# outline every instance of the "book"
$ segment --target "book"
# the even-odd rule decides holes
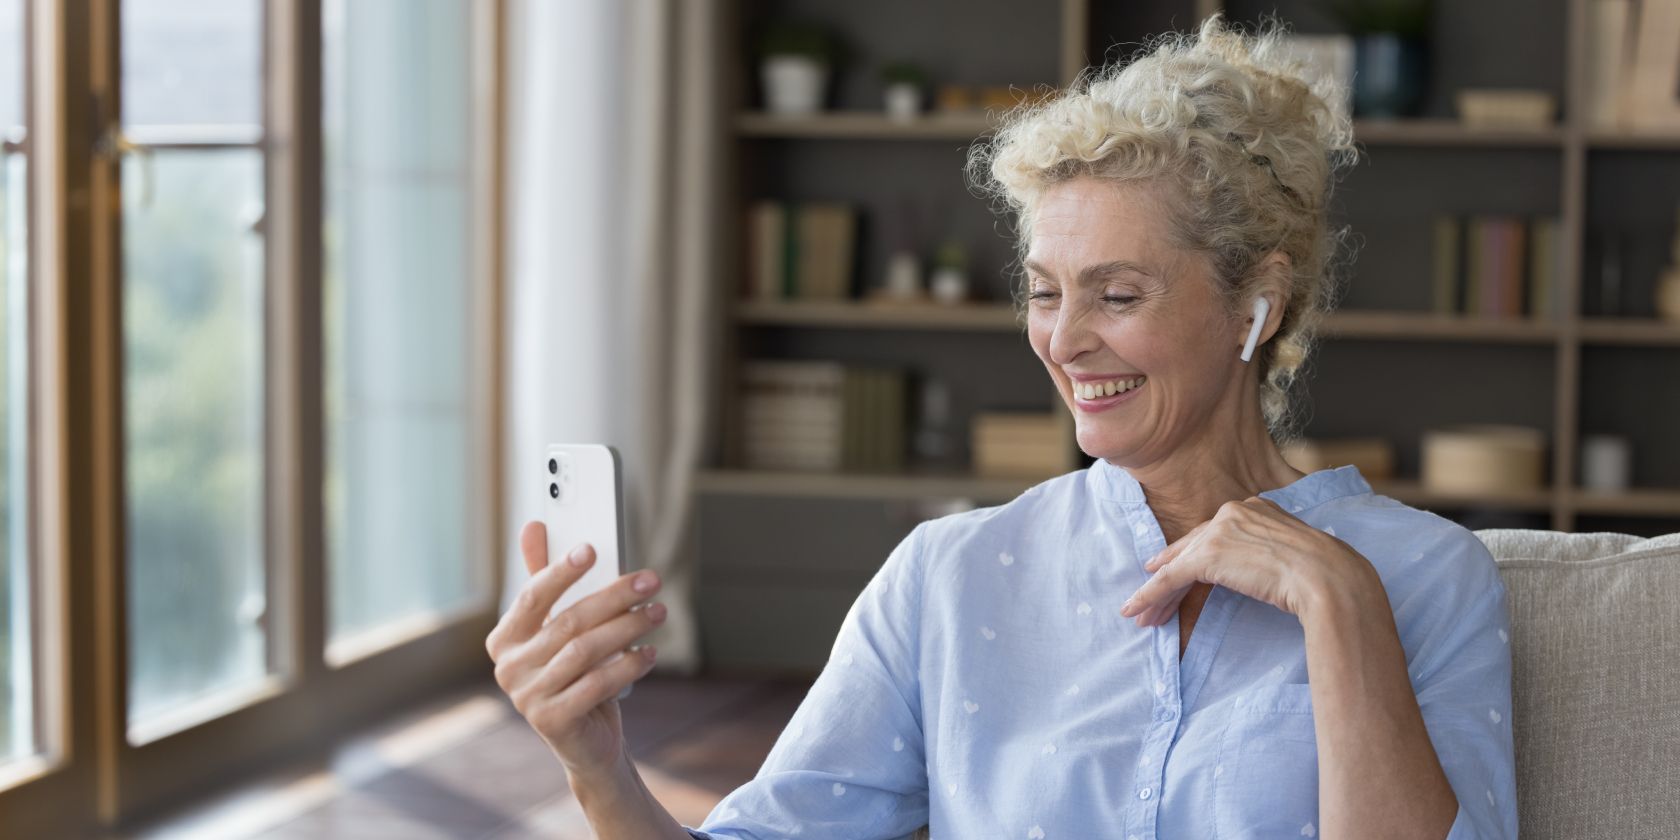
[[[1585,99],[1588,126],[1599,129],[1621,128],[1624,120],[1626,87],[1631,79],[1631,61],[1634,34],[1631,26],[1634,11],[1633,0],[1591,0],[1587,14]]]
[[[903,468],[907,418],[906,375],[902,370],[795,360],[751,360],[743,365],[741,427],[743,456],[749,468],[781,469],[894,471]]]
[[[1436,217],[1433,226],[1434,255],[1433,264],[1432,311],[1441,314],[1452,314],[1462,310],[1461,294],[1463,253],[1463,223],[1458,217],[1444,215]]]

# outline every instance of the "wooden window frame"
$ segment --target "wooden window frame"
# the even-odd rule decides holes
[[[128,725],[123,456],[120,159],[95,153],[97,138],[119,118],[121,0],[29,1],[29,150],[32,470],[37,502],[31,511],[40,704],[43,757],[0,774],[0,836],[69,835],[136,824],[213,786],[322,748],[345,733],[406,705],[490,673],[482,641],[497,619],[502,581],[502,357],[505,76],[504,0],[473,2],[474,203],[473,321],[472,436],[482,457],[472,459],[484,492],[471,499],[469,542],[480,553],[483,596],[469,608],[440,616],[334,665],[327,660],[326,541],[321,491],[325,454],[322,311],[321,0],[267,0],[263,3],[265,240],[265,509],[272,676],[261,689],[203,721],[132,744]]]

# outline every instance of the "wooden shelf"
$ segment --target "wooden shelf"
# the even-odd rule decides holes
[[[925,304],[866,304],[853,301],[742,301],[735,308],[737,321],[747,324],[841,328],[881,329],[1021,331],[1010,304],[978,303],[955,305]],[[1330,314],[1324,322],[1324,334],[1335,337],[1377,339],[1432,340],[1543,344],[1555,341],[1561,329],[1554,323],[1515,318],[1502,319],[1406,312],[1347,311]]]
[[[1357,142],[1370,145],[1436,147],[1481,147],[1504,148],[1518,147],[1561,148],[1564,141],[1564,132],[1561,126],[1555,125],[1533,130],[1477,128],[1452,119],[1425,119],[1371,120],[1367,119],[1354,122],[1354,137]]]
[[[1637,132],[1594,130],[1587,133],[1586,142],[1589,148],[1605,150],[1637,150],[1664,151],[1680,149],[1680,133]]]
[[[1003,331],[1019,329],[1012,308],[1006,304],[984,303],[954,304],[871,304],[854,301],[742,301],[736,305],[735,314],[739,322],[752,324],[872,329],[959,330]]]
[[[911,121],[893,120],[882,112],[860,111],[830,111],[808,116],[778,116],[763,112],[746,112],[736,116],[736,131],[742,137],[803,139],[948,140],[971,140],[993,131],[1000,115],[990,112],[948,113],[929,112]],[[1356,142],[1374,146],[1459,147],[1509,148],[1514,147],[1561,148],[1565,136],[1560,126],[1531,130],[1473,128],[1453,119],[1409,119],[1401,120],[1356,120],[1353,127]]]
[[[885,499],[918,499],[967,498],[979,501],[1007,501],[1050,476],[1035,478],[1006,478],[984,477],[966,473],[841,473],[732,469],[714,469],[700,472],[697,484],[702,492],[717,494],[786,497],[812,497],[868,500]]]
[[[969,498],[982,501],[1006,501],[1053,475],[1036,478],[1008,478],[986,477],[965,473],[840,473],[736,469],[714,469],[701,472],[699,486],[702,491],[715,494],[787,497],[863,499],[914,499]],[[1460,494],[1426,490],[1416,481],[1374,482],[1373,491],[1414,506],[1451,508],[1474,507],[1540,512],[1549,512],[1554,498],[1551,490],[1495,494]],[[1680,506],[1680,491],[1666,496],[1648,494],[1642,505],[1666,511]]]
[[[888,118],[884,113],[864,111],[833,111],[810,116],[778,116],[760,112],[751,112],[737,115],[736,131],[741,137],[831,139],[916,140],[971,140],[989,132],[994,128],[991,117],[987,113],[926,114],[913,121],[899,121]]]
[[[1629,516],[1667,516],[1680,517],[1680,488],[1634,488],[1620,492],[1600,492],[1577,488],[1571,495],[1571,503],[1580,513]]]
[[[1590,318],[1581,320],[1579,332],[1583,343],[1653,346],[1680,345],[1680,325],[1655,319],[1629,318]]]
[[[1396,480],[1371,483],[1374,494],[1389,496],[1406,504],[1422,508],[1489,508],[1546,513],[1551,510],[1554,496],[1553,491],[1547,488],[1531,491],[1492,493],[1457,493],[1426,489],[1417,481]]]

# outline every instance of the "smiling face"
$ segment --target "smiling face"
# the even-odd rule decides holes
[[[1041,198],[1026,261],[1029,341],[1075,416],[1078,442],[1086,453],[1126,468],[1151,464],[1188,449],[1220,429],[1232,430],[1258,413],[1258,384],[1239,357],[1246,320],[1229,317],[1216,294],[1210,266],[1203,255],[1179,249],[1168,234],[1161,203],[1148,184],[1118,184],[1083,176],[1051,187]],[[1104,394],[1087,400],[1088,388],[1100,385]],[[1121,393],[1110,385],[1136,386]]]

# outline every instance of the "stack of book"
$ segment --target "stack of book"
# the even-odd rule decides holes
[[[1074,468],[1076,461],[1073,417],[1066,409],[1048,412],[980,412],[974,418],[972,428],[972,447],[975,473],[983,476],[1044,477],[1062,474]]]
[[[1560,220],[1555,217],[1528,218],[1491,215],[1462,217],[1439,216],[1434,223],[1434,266],[1432,308],[1436,313],[1502,317],[1554,318],[1560,316],[1561,272]]]
[[[834,202],[794,202],[765,200],[754,203],[749,210],[747,251],[749,268],[743,292],[746,297],[761,300],[837,300],[852,297],[857,231],[857,212],[851,204]]]
[[[743,452],[747,468],[763,469],[891,471],[903,469],[906,443],[906,376],[902,370],[851,366],[823,361],[749,360],[742,367]]]

